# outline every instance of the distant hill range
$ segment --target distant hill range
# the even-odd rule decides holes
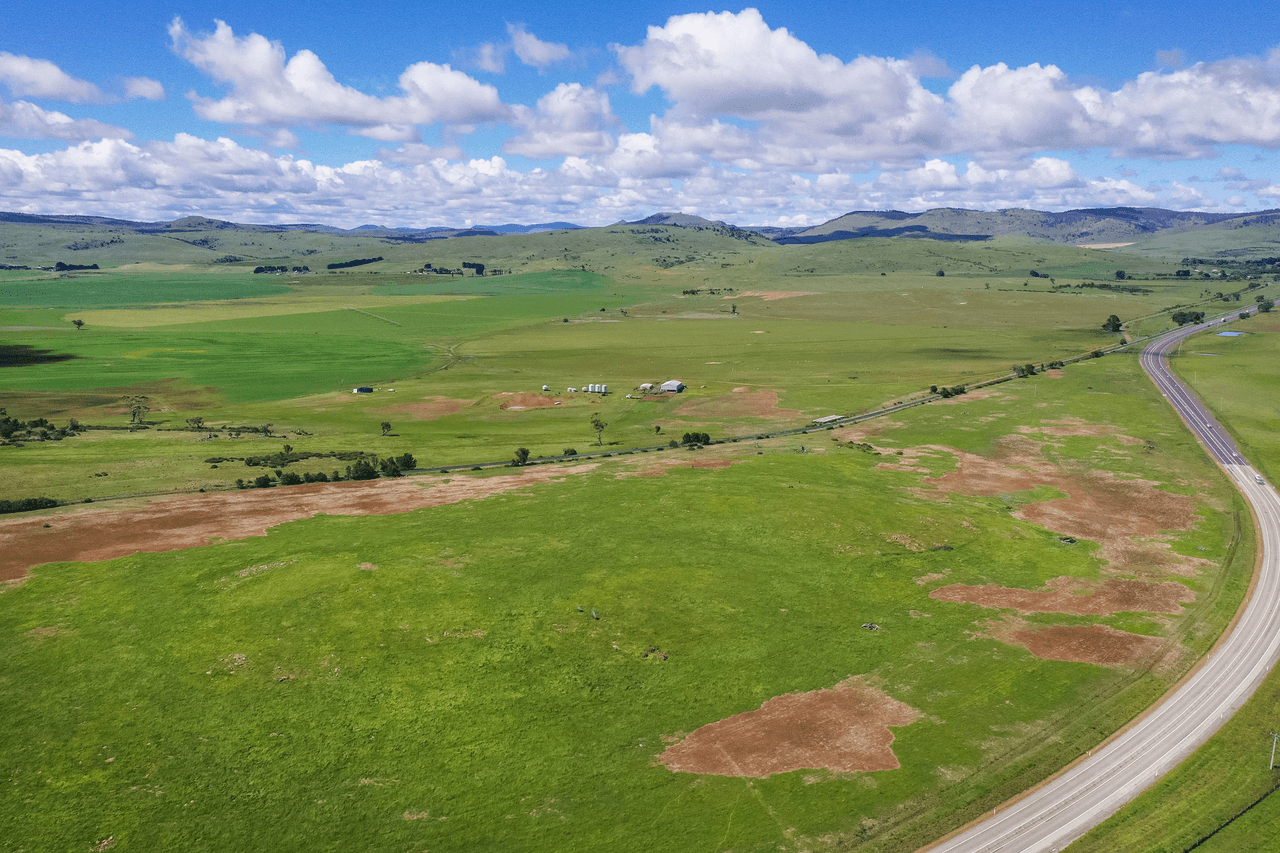
[[[752,229],[782,244],[801,244],[870,237],[909,237],[956,241],[977,241],[1005,235],[1018,236],[1066,244],[1099,244],[1129,242],[1158,233],[1280,225],[1280,209],[1242,214],[1221,214],[1173,211],[1156,208],[1117,207],[1048,212],[1023,209],[992,211],[941,208],[918,213],[895,211],[855,211],[809,229]]]
[[[419,229],[365,225],[352,229],[344,229],[326,225],[309,223],[274,225],[243,224],[197,216],[188,216],[169,222],[143,222],[92,216],[41,215],[0,212],[0,223],[8,223],[70,228],[94,227],[127,230],[142,234],[162,234],[232,230],[244,232],[274,233],[300,231],[349,236],[375,237],[411,242],[470,236],[493,236],[515,233],[533,233],[558,230],[579,229],[583,227],[572,223],[557,222],[528,225],[510,224],[492,226],[480,225],[462,228],[434,227]]]
[[[1159,233],[1280,226],[1280,210],[1227,214],[1173,211],[1156,208],[1115,207],[1049,212],[1021,209],[994,211],[940,208],[918,213],[895,211],[854,211],[815,227],[801,228],[738,226],[689,214],[666,212],[614,225],[643,225],[694,228],[719,228],[753,232],[781,244],[805,244],[870,237],[925,238],[948,241],[979,241],[1001,236],[1016,236],[1065,244],[1102,244],[1130,242]],[[191,216],[168,222],[141,222],[93,216],[53,216],[0,212],[0,222],[71,228],[97,227],[128,230],[149,234],[234,230],[264,233],[298,231],[379,238],[407,242],[423,242],[455,237],[477,237],[576,229],[584,227],[567,221],[533,224],[477,225],[463,228],[433,227],[419,229],[364,225],[350,230],[319,224],[255,225]]]

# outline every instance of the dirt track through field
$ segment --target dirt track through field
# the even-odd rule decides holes
[[[592,470],[596,463],[568,467],[527,469],[518,473],[484,477],[453,475],[446,483],[436,478],[416,477],[392,480],[332,483],[156,499],[142,507],[110,510],[100,508],[0,521],[0,582],[21,579],[32,566],[59,561],[101,561],[140,552],[164,552],[264,534],[273,526],[322,514],[351,516],[395,514],[422,508],[482,498]]]

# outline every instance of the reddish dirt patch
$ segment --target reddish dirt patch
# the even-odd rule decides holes
[[[1081,436],[1094,437],[1113,436],[1123,444],[1134,445],[1143,443],[1141,439],[1135,438],[1121,432],[1117,427],[1109,425],[1090,424],[1077,418],[1068,417],[1056,420],[1042,420],[1039,426],[1018,426],[1017,431],[1024,434],[1040,434],[1058,436]]]
[[[446,485],[424,477],[387,480],[317,484],[271,489],[261,489],[156,500],[140,508],[113,510],[99,509],[0,521],[0,581],[21,578],[30,567],[54,561],[99,561],[141,552],[162,552],[203,545],[219,539],[236,539],[264,535],[270,527],[320,514],[359,516],[401,513],[422,508],[488,497],[500,493],[593,470],[596,464],[584,464],[569,468],[524,470],[520,473],[477,478],[454,475]]]
[[[1134,580],[1109,579],[1094,591],[1078,594],[1087,588],[1077,579],[1064,576],[1049,581],[1045,591],[1034,591],[988,585],[980,586],[954,584],[931,591],[929,597],[937,600],[977,604],[984,607],[1014,609],[1024,614],[1050,612],[1080,615],[1104,615],[1120,612],[1137,612],[1180,613],[1182,605],[1194,601],[1194,593],[1183,585],[1175,582],[1152,583]]]
[[[878,418],[857,425],[832,431],[831,436],[843,442],[860,442],[890,430],[899,428],[903,426],[903,422],[897,422],[882,418]]]
[[[1150,637],[1117,630],[1103,625],[1084,626],[1058,626],[1039,629],[1015,630],[1011,635],[1013,642],[1023,646],[1036,657],[1051,660],[1092,663],[1097,665],[1113,667],[1127,666],[1152,657],[1159,653],[1165,641],[1157,637]]]
[[[555,406],[556,404],[572,397],[562,398],[527,392],[504,392],[493,396],[497,399],[503,399],[499,406],[500,409],[512,409],[547,408]]]
[[[725,469],[744,460],[720,459],[707,459],[690,462],[674,459],[669,459],[647,464],[637,469],[618,472],[617,477],[664,477],[673,469],[682,468],[711,469]]]
[[[1009,435],[1000,440],[995,455],[989,458],[951,449],[960,463],[957,471],[924,480],[947,492],[975,496],[991,496],[1029,490],[1046,484],[1069,497],[1024,505],[1013,513],[1015,517],[1076,538],[1096,541],[1102,546],[1099,554],[1115,568],[1160,573],[1164,572],[1193,573],[1207,561],[1175,554],[1162,542],[1150,540],[1165,531],[1191,529],[1198,521],[1193,497],[1160,491],[1150,481],[1120,478],[1108,471],[1064,471],[1043,457],[1040,444],[1022,435]]]
[[[412,401],[388,406],[375,410],[380,413],[408,415],[411,419],[421,421],[434,419],[456,413],[472,404],[475,400],[458,399],[439,396],[429,396],[420,401]]]
[[[751,297],[758,297],[765,301],[774,301],[789,298],[811,295],[817,295],[817,292],[794,291],[745,291],[738,294],[723,297],[724,300]]]
[[[742,713],[697,729],[684,740],[667,748],[658,760],[674,771],[759,778],[800,769],[828,769],[838,772],[889,770],[901,766],[891,747],[894,737],[888,726],[907,726],[921,716],[919,711],[891,698],[856,675],[830,689],[780,696],[766,701],[758,710]]]
[[[743,417],[754,417],[768,419],[781,419],[799,417],[802,413],[798,410],[784,409],[778,408],[778,392],[771,390],[763,390],[752,392],[739,392],[726,396],[711,398],[695,399],[681,405],[675,410],[675,414],[685,417],[700,419],[721,419]]]

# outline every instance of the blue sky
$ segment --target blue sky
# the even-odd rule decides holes
[[[594,226],[672,209],[742,224],[813,225],[853,209],[1151,206],[1226,212],[1280,207],[1280,39],[1272,7],[1252,1],[1207,7],[1187,2],[966,3],[773,3],[711,8],[672,3],[511,2],[487,8],[440,3],[374,7],[362,15],[350,4],[319,4],[286,11],[267,3],[131,3],[127,12],[75,2],[20,2],[10,6],[0,38],[0,210],[162,219],[197,214],[243,221],[417,226],[567,220]]]

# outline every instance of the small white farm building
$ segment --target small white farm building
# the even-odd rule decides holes
[[[679,393],[683,391],[687,386],[679,380],[670,380],[661,384],[660,389],[662,392]]]

